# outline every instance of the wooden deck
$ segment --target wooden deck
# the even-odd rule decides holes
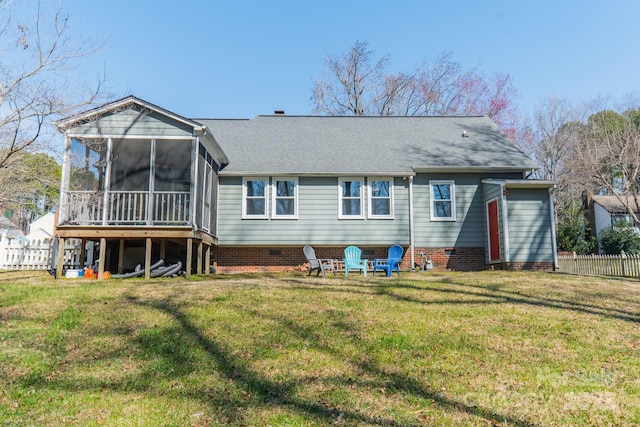
[[[66,239],[80,239],[84,242],[88,240],[99,242],[98,271],[98,278],[102,280],[105,269],[106,252],[107,242],[118,241],[118,272],[122,272],[122,267],[124,260],[125,242],[135,240],[145,242],[145,278],[150,278],[150,267],[152,263],[151,254],[154,241],[160,241],[161,258],[167,241],[183,241],[186,248],[185,267],[186,277],[191,276],[194,256],[193,246],[197,245],[195,250],[196,264],[196,274],[210,274],[211,250],[218,242],[217,238],[204,231],[196,229],[190,226],[116,226],[94,225],[63,225],[56,228],[56,233],[60,240],[60,244],[64,245]],[[56,264],[57,275],[61,277],[63,270],[62,250],[59,252]],[[86,245],[82,244],[82,249]]]

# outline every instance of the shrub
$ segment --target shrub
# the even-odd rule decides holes
[[[577,214],[568,216],[558,223],[557,236],[558,250],[563,251],[575,252],[578,254],[586,254],[592,251],[596,242],[595,237],[591,236],[589,227],[586,219],[580,210]]]
[[[618,254],[623,251],[628,254],[640,254],[640,236],[632,225],[628,224],[621,224],[614,227],[607,227],[601,234],[599,243],[602,251],[607,254]]]

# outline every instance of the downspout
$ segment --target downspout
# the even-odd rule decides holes
[[[502,195],[501,199],[502,201],[502,219],[504,243],[504,251],[505,255],[503,261],[505,263],[510,263],[510,242],[508,228],[508,208],[507,199],[506,184],[502,181],[500,184]]]
[[[410,271],[415,271],[415,262],[414,239],[414,215],[413,192],[413,176],[409,176],[409,237],[410,241],[411,261],[411,266]]]
[[[556,234],[555,211],[555,207],[553,193],[553,187],[549,187],[548,192],[549,190],[550,212],[551,229],[552,247],[554,259],[554,271],[558,271],[558,262],[557,239]]]

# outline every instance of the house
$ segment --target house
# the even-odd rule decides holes
[[[0,236],[5,235],[6,237],[11,239],[24,237],[23,231],[9,219],[4,216],[0,216]]]
[[[57,125],[66,137],[58,236],[99,240],[101,267],[121,271],[128,253],[144,254],[145,264],[168,253],[184,261],[189,271],[207,272],[211,263],[220,271],[280,270],[304,263],[303,245],[312,244],[320,258],[341,258],[344,247],[358,244],[367,258],[383,257],[388,247],[398,242],[406,249],[403,268],[411,269],[422,252],[431,258],[436,269],[475,270],[489,266],[552,269],[556,266],[556,253],[552,190],[555,182],[526,179],[537,166],[486,117],[345,117],[270,115],[246,119],[188,119],[132,96],[61,121]]]
[[[589,195],[585,196],[585,201],[587,209],[587,214],[592,235],[599,241],[603,231],[606,229],[621,223],[627,223],[633,225],[633,220],[619,197],[614,195]],[[627,204],[632,207],[633,211],[637,214],[639,214],[638,210],[635,206],[635,202],[629,197]],[[640,233],[640,229],[636,227],[636,231]],[[619,196],[623,198],[627,196]]]
[[[32,222],[29,226],[29,233],[24,237],[30,241],[47,241],[52,239],[54,235],[55,220],[56,212],[49,212]]]

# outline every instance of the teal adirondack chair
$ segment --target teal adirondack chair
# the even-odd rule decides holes
[[[366,277],[367,269],[367,259],[361,259],[361,255],[362,253],[361,249],[355,246],[350,246],[344,249],[344,254],[345,276],[349,277],[348,276],[350,270],[361,270]]]

